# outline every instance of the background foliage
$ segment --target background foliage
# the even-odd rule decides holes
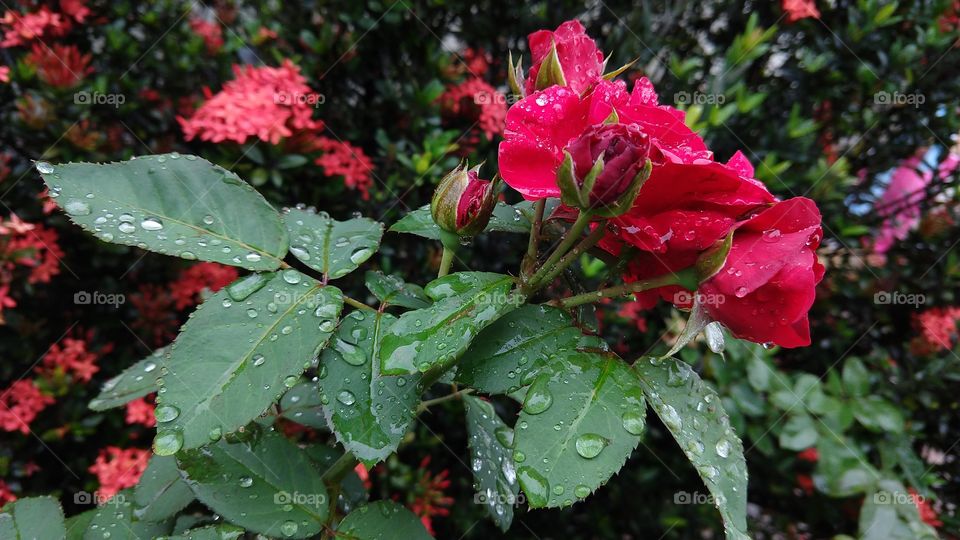
[[[900,480],[939,512],[940,532],[948,536],[959,531],[956,447],[960,405],[954,388],[960,378],[956,325],[960,271],[956,173],[929,184],[919,196],[922,218],[907,236],[881,255],[873,243],[887,225],[877,204],[897,164],[919,154],[931,170],[950,153],[958,128],[958,35],[950,1],[819,1],[820,17],[793,21],[778,3],[701,1],[500,3],[399,0],[395,2],[163,2],[89,1],[90,14],[50,42],[73,45],[90,60],[71,65],[80,80],[59,84],[30,59],[29,45],[0,49],[0,64],[10,67],[9,83],[0,83],[0,214],[44,227],[25,237],[36,253],[48,253],[57,274],[44,280],[25,264],[5,265],[5,325],[0,328],[0,380],[4,389],[48,363],[54,367],[34,379],[53,400],[23,432],[15,427],[0,434],[0,494],[58,494],[68,516],[88,507],[74,495],[99,488],[91,467],[105,447],[147,448],[153,430],[117,409],[97,414],[86,409],[101,383],[170,340],[197,298],[197,276],[186,273],[191,264],[97,241],[45,207],[31,161],[110,161],[173,150],[201,155],[253,181],[275,206],[307,203],[342,219],[357,211],[389,223],[429,201],[433,184],[463,156],[495,163],[496,141],[476,123],[496,108],[470,93],[457,109],[441,96],[475,77],[505,91],[507,51],[524,53],[527,33],[578,17],[618,65],[639,57],[630,74],[650,76],[664,103],[677,103],[722,160],[742,149],[775,195],[814,197],[824,216],[822,258],[828,269],[811,316],[813,346],[787,351],[732,344],[723,359],[699,345],[682,353],[720,393],[744,442],[750,473],[751,529],[760,537],[826,537],[857,532],[865,495],[836,482],[854,469]],[[719,517],[710,504],[676,504],[679,493],[706,492],[664,428],[654,423],[625,469],[592,499],[563,510],[517,511],[511,536],[548,538],[572,535],[692,538],[719,527]],[[233,64],[278,65],[288,58],[324,100],[314,107],[329,140],[346,141],[371,159],[369,198],[314,161],[325,153],[290,141],[226,143],[187,140],[178,122],[231,78]],[[474,501],[462,402],[456,400],[424,413],[400,453],[371,472],[371,498],[393,498],[429,516],[438,537],[483,538],[497,531]],[[667,349],[681,316],[661,306],[659,316],[636,311],[630,304],[603,306],[596,316],[626,358]],[[423,283],[435,274],[439,250],[389,234],[373,265]],[[480,237],[462,256],[467,267],[501,272],[517,264],[501,255],[522,252],[523,238],[497,234]],[[82,341],[100,369],[85,379],[62,366],[64,338]],[[80,291],[125,295],[120,305],[76,303]],[[76,95],[123,95],[122,105],[84,103]],[[204,40],[195,19],[218,27],[223,44]],[[9,247],[15,234],[4,231],[5,261],[24,258]],[[33,13],[39,4],[9,8]]]

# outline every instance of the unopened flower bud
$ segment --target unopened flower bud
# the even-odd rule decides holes
[[[568,205],[587,210],[604,217],[612,217],[623,213],[632,205],[644,181],[649,177],[651,166],[649,159],[651,144],[648,136],[635,124],[606,123],[590,127],[564,149],[565,158],[558,172],[558,182],[561,187],[563,202]]]
[[[431,212],[434,220],[442,230],[460,237],[474,236],[484,230],[489,221],[496,203],[496,187],[499,180],[489,181],[480,179],[478,174],[479,166],[469,169],[466,164],[462,163],[442,179],[433,196],[431,203]]]

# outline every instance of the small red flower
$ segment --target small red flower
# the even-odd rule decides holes
[[[787,23],[792,23],[805,18],[820,18],[820,13],[816,6],[815,0],[782,0],[781,4],[783,11],[787,14]]]
[[[10,79],[10,68],[7,66],[0,66],[0,82],[5,83],[9,83]]]
[[[927,501],[925,497],[921,496],[914,488],[908,488],[911,499],[916,507],[922,521],[932,527],[938,528],[942,526],[943,522],[939,518],[938,514]]]
[[[9,502],[13,502],[17,500],[17,496],[11,491],[5,481],[0,480],[0,509]]]
[[[54,399],[42,393],[33,380],[19,380],[6,389],[0,392],[0,429],[7,431],[19,431],[24,434],[30,434],[29,425],[43,409],[54,403]]]
[[[814,490],[814,485],[812,477],[808,475],[802,474],[796,475],[796,480],[797,486],[805,492],[809,496],[813,494]]]
[[[816,447],[811,447],[804,450],[797,455],[798,459],[808,462],[812,463],[816,463],[819,459],[819,455],[818,451]]]
[[[301,131],[314,131],[322,128],[323,122],[312,119],[313,105],[320,97],[307,86],[305,78],[291,61],[285,59],[279,68],[270,67],[234,66],[235,79],[225,84],[222,91],[213,95],[206,89],[208,100],[188,118],[178,117],[187,141],[195,138],[216,143],[230,141],[242,144],[252,137],[274,144]]]
[[[237,279],[239,274],[235,267],[206,262],[196,264],[181,272],[177,280],[172,283],[170,287],[176,308],[180,310],[193,306],[200,302],[205,292],[213,293]]]
[[[156,427],[156,421],[154,413],[155,407],[143,397],[130,402],[126,406],[126,411],[125,422],[130,425],[137,424],[141,424],[147,427]]]
[[[6,11],[0,19],[0,25],[3,29],[4,34],[3,39],[0,43],[0,48],[6,48],[24,45],[43,37],[64,35],[70,28],[70,23],[59,14],[53,12],[44,6],[34,13],[21,13],[11,10]]]
[[[322,168],[326,176],[342,176],[345,184],[348,188],[359,191],[363,200],[368,200],[370,196],[369,191],[373,184],[373,164],[370,158],[358,147],[344,141],[340,141],[326,137],[318,137],[314,143],[314,148],[323,152],[314,162]]]
[[[436,475],[428,469],[431,459],[428,454],[421,462],[419,468],[421,474],[418,484],[414,488],[415,497],[410,506],[411,511],[420,517],[423,524],[431,536],[435,535],[433,527],[433,518],[439,516],[449,516],[449,508],[455,502],[454,498],[445,495],[445,490],[450,487],[449,470],[445,469]]]
[[[91,54],[82,54],[75,45],[69,45],[53,44],[49,46],[42,43],[33,44],[31,52],[26,58],[27,63],[36,69],[38,77],[45,83],[56,88],[71,88],[77,85],[89,74],[93,72],[93,68],[89,66],[92,59]]]
[[[217,23],[198,17],[194,17],[189,20],[189,25],[192,31],[197,35],[202,38],[209,54],[213,55],[218,53],[222,48],[224,44],[223,34],[221,26]]]
[[[134,448],[124,449],[114,446],[110,446],[101,450],[93,465],[89,467],[88,471],[96,475],[100,484],[97,498],[108,499],[123,489],[136,485],[147,466],[150,457],[152,453],[148,450]]]

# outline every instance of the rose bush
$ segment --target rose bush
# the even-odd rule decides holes
[[[307,535],[324,505],[329,525],[364,536],[359,506],[393,512],[389,530],[398,535],[412,511],[432,536],[483,537],[512,520],[511,536],[707,535],[737,521],[743,499],[705,493],[730,487],[740,437],[750,470],[748,525],[751,535],[924,537],[953,531],[950,473],[952,353],[956,344],[953,175],[947,141],[956,127],[952,10],[929,3],[837,7],[798,2],[740,8],[721,2],[631,9],[615,2],[598,11],[564,2],[550,6],[322,5],[50,2],[5,7],[0,78],[3,194],[2,350],[0,500],[11,501],[0,521],[18,528],[31,512],[60,513],[44,494],[60,499],[69,536],[124,528],[143,538],[207,527],[228,536],[266,526],[215,494],[239,492],[264,512],[280,509],[275,535]],[[211,182],[185,196],[205,213],[136,201],[139,211],[100,213],[119,199],[110,180],[76,192],[74,176],[43,196],[32,159],[69,172],[68,162],[117,162],[108,169],[161,185],[157,195],[230,170],[256,187],[275,209],[298,200],[318,205],[334,217],[291,207],[277,228],[267,208]],[[589,432],[565,428],[572,396],[587,392],[604,347],[609,382],[623,383],[622,363],[653,389],[626,386],[627,398],[609,407],[623,431],[604,431],[587,403]],[[498,193],[496,147],[536,166],[511,179],[517,190]],[[338,291],[345,295],[335,331],[315,361],[297,365],[327,322]],[[263,342],[234,373],[247,334],[215,337],[221,316],[236,330],[263,331]],[[718,409],[729,417],[730,431],[718,436],[685,434]],[[464,158],[484,168],[439,191],[433,187]],[[536,98],[571,88],[578,105],[539,111]],[[264,461],[268,471],[224,469],[222,451]],[[299,464],[298,491],[277,471],[276,455]],[[172,483],[163,506],[150,503],[153,486],[181,474],[188,484]],[[501,145],[504,123],[524,100],[531,110]],[[636,393],[658,413],[638,425]],[[541,455],[543,441],[566,437],[561,453]],[[349,460],[327,467],[343,451],[363,461],[349,472]],[[521,343],[544,347],[511,357],[505,350]],[[530,177],[551,194],[523,195]],[[376,221],[413,234],[378,235]],[[420,208],[435,192],[454,202]],[[166,460],[149,452],[155,436],[161,454],[182,447]],[[443,41],[410,37],[423,26]],[[192,232],[181,229],[173,209],[188,216]],[[287,251],[269,239],[286,228]],[[523,507],[566,505],[574,508],[524,512]],[[514,339],[543,329],[548,341]],[[510,285],[472,270],[515,277]],[[495,322],[478,332],[470,315]],[[316,332],[299,324],[312,310]],[[722,325],[754,346],[724,337]],[[626,451],[640,428],[644,444]],[[196,155],[223,168],[205,171]],[[649,362],[670,352],[682,361]],[[147,255],[142,247],[183,257]],[[375,220],[349,219],[357,209]]]

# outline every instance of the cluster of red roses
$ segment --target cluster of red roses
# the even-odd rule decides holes
[[[530,200],[563,195],[558,174],[565,159],[571,160],[573,177],[592,181],[588,204],[596,208],[612,205],[633,184],[648,158],[653,167],[626,211],[610,217],[600,247],[618,256],[629,247],[630,258],[624,278],[628,283],[692,267],[701,255],[732,234],[732,245],[723,268],[701,284],[695,296],[674,285],[640,293],[640,299],[651,306],[659,297],[685,308],[696,298],[709,317],[725,325],[736,337],[793,348],[811,343],[807,315],[824,271],[815,253],[821,238],[821,217],[814,201],[800,197],[780,201],[756,179],[750,162],[739,151],[726,164],[716,160],[701,138],[684,123],[684,112],[660,103],[650,80],[639,78],[629,93],[624,82],[604,77],[604,56],[578,21],[567,21],[554,31],[539,31],[529,36],[533,64],[525,80],[517,84],[524,96],[507,111],[505,138],[499,149],[499,169],[504,181]]]

